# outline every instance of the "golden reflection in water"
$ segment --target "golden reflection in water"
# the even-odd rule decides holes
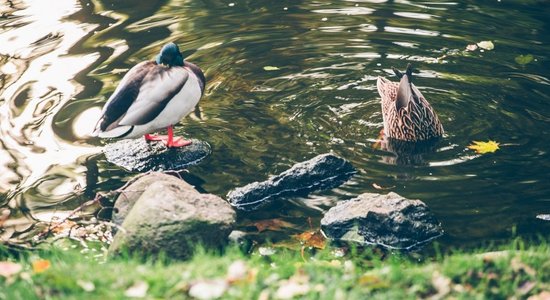
[[[78,138],[83,139],[89,137],[93,131],[97,121],[101,114],[102,109],[99,107],[93,107],[84,111],[78,115],[72,125],[73,134]]]
[[[5,63],[0,68],[4,72],[5,80],[0,88],[1,94],[0,105],[0,158],[0,193],[4,193],[17,187],[24,187],[40,178],[53,166],[74,163],[79,156],[99,150],[93,147],[75,146],[57,138],[52,129],[52,121],[54,116],[64,104],[71,100],[83,88],[72,78],[98,59],[99,55],[95,53],[87,55],[69,55],[70,50],[85,36],[95,29],[98,25],[79,22],[71,19],[70,15],[80,10],[80,1],[70,0],[45,1],[41,0],[26,0],[15,4],[16,8],[10,21],[2,24],[5,29],[0,35],[0,57],[6,57]]]

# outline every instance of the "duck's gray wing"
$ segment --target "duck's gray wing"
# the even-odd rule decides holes
[[[186,82],[189,75],[187,71],[180,67],[175,67],[169,68],[164,66],[158,65],[154,62],[143,62],[133,67],[123,78],[113,94],[111,96],[104,107],[101,119],[96,130],[104,131],[109,131],[120,126],[127,126],[142,125],[151,121],[158,116],[168,103],[181,89]]]
[[[179,93],[189,78],[189,73],[184,67],[167,67],[153,63],[149,70],[145,75],[141,82],[138,95],[128,109],[126,113],[120,121],[119,125],[143,125],[153,120],[161,113],[168,103],[175,95]]]
[[[108,131],[118,126],[118,123],[138,96],[141,82],[147,73],[149,69],[150,62],[142,62],[129,70],[125,75],[103,108],[101,116],[96,127],[96,133],[99,131],[103,132]]]

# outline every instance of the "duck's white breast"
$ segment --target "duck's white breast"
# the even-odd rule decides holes
[[[171,125],[175,125],[184,117],[193,111],[200,99],[202,94],[198,79],[194,73],[189,70],[185,70],[189,73],[188,79],[182,88],[168,103],[161,113],[151,121],[143,125],[136,125],[130,134],[125,137],[128,138],[134,138],[144,134],[155,132]]]

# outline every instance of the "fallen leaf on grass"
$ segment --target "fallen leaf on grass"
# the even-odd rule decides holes
[[[300,234],[294,235],[295,238],[300,241],[303,245],[304,246],[309,247],[313,247],[319,249],[324,249],[326,245],[326,238],[318,231],[308,231]]]
[[[1,261],[0,264],[0,276],[6,277],[7,278],[12,276],[18,273],[22,270],[22,266],[20,264],[12,262],[6,261]]]
[[[310,291],[310,287],[309,284],[302,284],[294,282],[287,282],[289,281],[282,283],[281,285],[276,292],[275,297],[277,299],[291,299],[297,296],[305,295],[306,294]]]
[[[137,281],[130,287],[126,290],[124,294],[126,297],[133,298],[144,298],[146,295],[149,287],[147,283],[143,281]]]
[[[191,297],[203,300],[212,299],[217,299],[223,296],[228,287],[226,281],[219,279],[215,279],[217,280],[200,281],[193,284],[190,288],[188,293]]]
[[[95,290],[95,286],[93,282],[87,281],[77,280],[77,285],[81,287],[84,291],[89,292],[91,292]]]
[[[226,281],[230,284],[241,283],[250,283],[255,281],[258,271],[259,270],[255,268],[249,269],[244,261],[238,260],[229,265],[226,277]]]
[[[550,300],[550,292],[548,291],[542,291],[542,292],[536,295],[534,295],[530,296],[527,300]]]
[[[227,281],[232,282],[240,281],[247,277],[248,269],[245,262],[241,260],[237,260],[232,263],[228,268],[227,275],[226,277]]]
[[[365,274],[358,278],[358,283],[361,285],[367,286],[372,289],[380,289],[389,287],[389,284],[381,279],[377,276],[373,274]]]
[[[499,145],[501,144],[494,141],[489,140],[488,142],[473,141],[473,144],[466,146],[470,149],[476,151],[476,153],[481,154],[490,153],[494,152],[499,149]]]
[[[432,285],[435,289],[438,292],[432,297],[436,299],[441,299],[451,292],[451,280],[447,277],[443,275],[436,271],[436,272],[433,273],[432,278]]]
[[[526,281],[518,287],[518,292],[522,295],[526,295],[536,286],[536,282],[532,281]]]
[[[531,277],[535,277],[536,273],[536,272],[533,268],[526,264],[522,262],[520,258],[519,257],[515,257],[511,260],[510,265],[513,271],[518,272],[522,271],[527,274],[531,276]]]
[[[49,268],[50,268],[51,264],[49,260],[36,260],[32,262],[32,268],[34,273],[41,273],[45,271]]]
[[[525,65],[530,63],[534,60],[534,56],[530,54],[526,54],[528,55],[520,55],[514,58],[515,62],[521,65]]]
[[[309,284],[310,278],[305,274],[304,274],[303,270],[299,269],[294,275],[287,280],[284,280],[279,283],[279,287],[275,294],[275,299],[291,299],[295,297],[304,295],[308,293],[311,289]]]
[[[260,232],[267,230],[278,231],[282,230],[282,228],[290,228],[294,227],[294,225],[281,219],[276,218],[274,219],[270,219],[257,221],[252,223],[257,229]]]

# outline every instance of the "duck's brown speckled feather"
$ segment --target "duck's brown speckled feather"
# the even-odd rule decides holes
[[[378,91],[382,99],[381,104],[384,123],[384,134],[391,138],[406,141],[420,141],[440,137],[444,134],[443,127],[432,107],[416,87],[411,82],[410,84],[404,80],[400,82],[393,82],[383,77],[379,77],[377,83]],[[411,98],[398,101],[403,106],[399,108],[396,102],[401,84],[401,89],[409,87],[412,91]]]

